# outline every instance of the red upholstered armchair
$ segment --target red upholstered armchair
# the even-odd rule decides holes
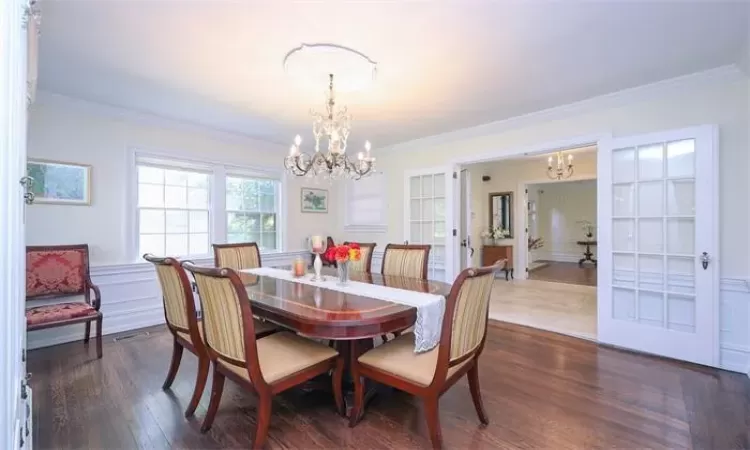
[[[96,321],[97,358],[102,358],[102,324],[103,316],[100,311],[101,297],[99,288],[91,282],[89,268],[89,252],[87,243],[78,245],[52,246],[26,246],[26,300],[51,299],[82,296],[83,300],[56,303],[28,308],[26,312],[27,330],[31,331],[85,322],[84,344],[89,343],[91,322]],[[95,293],[91,299],[91,291]]]

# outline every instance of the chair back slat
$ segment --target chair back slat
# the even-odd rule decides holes
[[[220,355],[232,360],[241,361],[246,361],[244,333],[244,324],[240,302],[236,289],[229,278],[193,272],[200,296],[203,314],[204,337],[207,346]]]
[[[78,245],[50,246],[26,246],[26,300],[48,297],[56,297],[82,295],[86,294],[87,281],[89,277],[89,251],[87,243]]]
[[[454,361],[476,350],[480,345],[484,337],[488,316],[489,303],[494,280],[494,271],[486,274],[465,279],[456,299],[453,316],[450,351],[450,361]]]
[[[217,268],[229,268],[237,271],[239,270],[256,268],[261,267],[261,260],[259,248],[256,242],[249,243],[227,244],[213,244],[215,259],[215,264]]]
[[[382,274],[414,278],[427,279],[427,270],[429,259],[430,245],[401,245],[389,244],[385,249],[382,266]]]
[[[180,331],[189,332],[192,327],[197,334],[197,323],[194,300],[190,284],[187,275],[176,258],[166,257],[158,257],[146,253],[143,258],[154,265],[162,293],[163,304],[165,312],[165,318],[169,326]]]

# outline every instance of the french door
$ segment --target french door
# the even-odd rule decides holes
[[[0,237],[0,329],[0,449],[31,448],[24,396],[26,323],[24,310],[25,298],[24,186],[20,183],[26,172],[26,140],[27,96],[34,93],[27,91],[27,26],[32,38],[36,38],[36,24],[30,15],[27,2],[18,0],[8,0],[0,3],[0,94],[0,215],[2,219]]]
[[[405,221],[404,227],[405,240],[410,244],[428,244],[432,246],[429,258],[428,273],[428,279],[452,282],[453,249],[451,244],[453,231],[452,206],[452,198],[453,186],[452,172],[446,169],[439,168],[406,172],[405,177],[405,209],[404,213]]]
[[[717,365],[718,327],[718,205],[716,131],[714,127],[704,126],[600,141],[598,164],[598,240],[599,250],[598,285],[598,339],[604,343],[706,365]]]

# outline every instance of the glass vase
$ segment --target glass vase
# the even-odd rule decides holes
[[[338,262],[337,267],[339,280],[338,285],[343,286],[348,285],[349,279],[349,262],[347,261],[345,262]]]

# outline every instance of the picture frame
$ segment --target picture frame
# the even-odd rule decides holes
[[[30,158],[27,162],[27,175],[33,179],[31,190],[34,194],[34,203],[43,204],[91,205],[91,166],[74,163]]]
[[[328,213],[328,199],[329,201],[328,191],[324,189],[302,188],[301,191],[301,213]]]

